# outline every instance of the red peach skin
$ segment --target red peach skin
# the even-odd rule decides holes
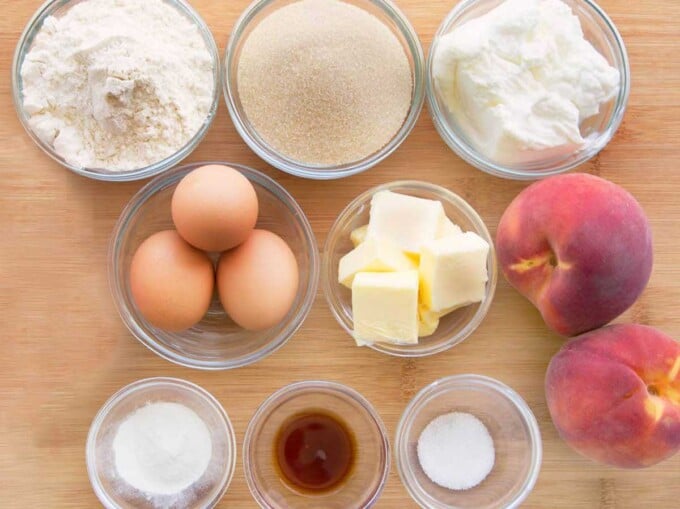
[[[582,172],[554,177],[532,184],[516,197],[502,216],[497,232],[496,245],[500,265],[507,280],[539,309],[547,325],[563,336],[573,336],[605,325],[629,308],[643,291],[650,277],[652,266],[652,239],[649,223],[640,205],[626,190],[608,181]]]
[[[552,419],[561,437],[573,448],[585,456],[600,462],[624,468],[638,468],[650,466],[670,457],[680,450],[680,343],[654,328],[640,325],[614,325],[584,334],[568,342],[552,360],[548,368],[545,385],[547,402]]]

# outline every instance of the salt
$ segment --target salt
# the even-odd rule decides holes
[[[495,452],[493,440],[486,426],[475,416],[467,413],[453,412],[435,418],[425,428],[418,439],[417,450],[418,458],[423,471],[431,481],[442,487],[453,490],[464,490],[472,488],[481,483],[492,470],[495,460]]]

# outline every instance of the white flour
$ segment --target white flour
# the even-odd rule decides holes
[[[199,480],[206,470],[212,456],[212,442],[210,432],[202,419],[191,409],[178,403],[158,402],[140,408],[130,415],[119,427],[113,441],[113,448],[116,472],[127,484],[149,495],[175,495],[186,489]]]
[[[214,87],[211,55],[200,32],[183,14],[161,0],[85,0],[69,10],[61,17],[48,17],[36,38],[21,68],[24,106],[30,118],[30,124],[42,140],[54,147],[55,151],[73,165],[119,171],[137,169],[162,160],[180,149],[194,136],[206,119],[212,103]]]

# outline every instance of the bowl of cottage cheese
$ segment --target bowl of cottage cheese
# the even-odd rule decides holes
[[[128,181],[151,177],[175,165],[191,153],[205,135],[217,111],[219,92],[219,53],[213,37],[205,23],[191,6],[183,0],[84,0],[76,1],[50,0],[40,7],[28,24],[17,46],[12,71],[14,101],[19,119],[34,142],[56,161],[76,173],[99,180]]]
[[[457,5],[445,19],[433,40],[428,61],[427,86],[428,105],[437,130],[449,147],[468,163],[490,174],[513,179],[535,179],[564,172],[589,160],[604,148],[614,135],[624,117],[630,89],[630,70],[625,46],[619,32],[604,11],[591,0],[465,0]]]

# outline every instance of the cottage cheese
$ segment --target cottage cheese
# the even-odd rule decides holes
[[[577,148],[585,142],[579,127],[584,120],[598,114],[601,105],[615,97],[619,90],[619,74],[585,38],[579,20],[561,0],[506,0],[495,9],[458,27],[441,39],[433,62],[436,84],[448,108],[467,135],[482,153],[496,162],[510,164],[532,161]]]

